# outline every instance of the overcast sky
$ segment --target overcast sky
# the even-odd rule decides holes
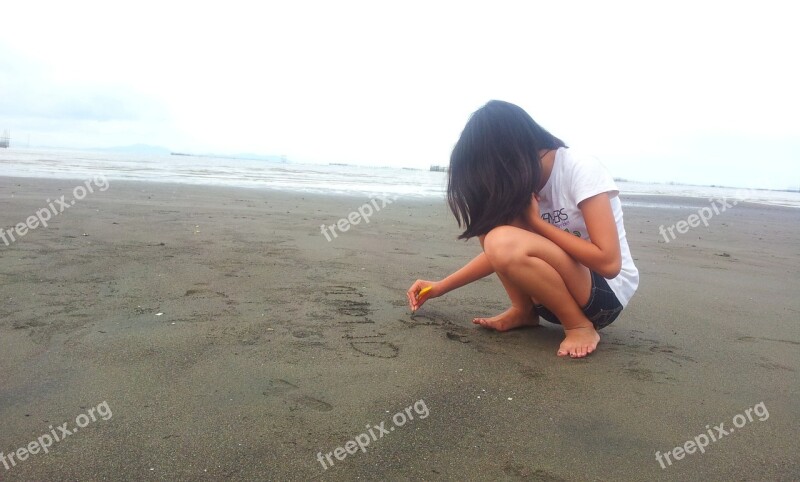
[[[0,33],[0,129],[12,129],[15,143],[70,147],[105,147],[140,143],[164,146],[175,151],[288,155],[289,160],[425,167],[448,162],[449,153],[470,113],[490,99],[503,99],[521,105],[541,124],[570,145],[598,156],[618,178],[780,188],[800,187],[800,76],[797,58],[800,35],[792,2],[700,2],[487,2],[342,2],[227,2],[107,1],[42,2],[30,0],[3,3]]]

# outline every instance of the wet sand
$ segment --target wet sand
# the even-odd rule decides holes
[[[583,361],[555,357],[563,333],[554,324],[497,335],[473,326],[472,316],[500,313],[508,304],[494,275],[425,305],[412,319],[405,304],[405,290],[416,278],[437,279],[455,270],[480,251],[477,243],[455,241],[458,231],[443,202],[398,199],[329,242],[320,231],[369,201],[361,197],[330,197],[257,190],[111,181],[108,191],[94,193],[10,245],[0,244],[0,452],[9,454],[66,421],[73,428],[77,416],[106,401],[114,416],[99,420],[6,470],[0,460],[1,480],[601,480],[704,479],[787,480],[800,478],[795,442],[800,413],[798,374],[800,367],[800,210],[740,204],[667,243],[657,229],[686,218],[709,202],[648,197],[624,201],[683,204],[683,208],[627,206],[625,212],[629,241],[643,280],[638,292],[620,318],[603,332],[599,351]],[[79,181],[0,178],[0,227],[8,229],[47,205],[44,200],[70,194]],[[724,422],[728,432],[736,416],[763,401],[770,417],[749,422],[708,447],[662,468],[656,457]],[[317,459],[383,422],[389,433],[326,469]],[[392,416],[422,399],[429,415],[396,426]]]

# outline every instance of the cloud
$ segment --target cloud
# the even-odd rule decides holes
[[[19,145],[47,146],[81,148],[147,143],[169,145],[175,140],[171,119],[165,104],[133,87],[118,81],[104,80],[69,79],[50,70],[47,66],[22,56],[0,43],[0,129],[12,129],[12,141]]]
[[[180,151],[285,153],[292,161],[324,161],[421,167],[444,162],[470,113],[492,97],[514,102],[571,145],[601,157],[617,176],[637,179],[738,184],[749,182],[753,168],[779,181],[798,178],[797,150],[800,72],[790,60],[800,39],[789,7],[772,2],[754,7],[718,1],[700,2],[681,0],[657,8],[645,2],[495,2],[490,6],[468,2],[406,2],[401,9],[376,2],[255,2],[231,0],[222,8],[209,4],[145,0],[112,4],[96,0],[51,2],[44,17],[37,2],[10,2],[3,14],[15,20],[0,27],[0,127],[14,128],[18,138],[32,137],[54,145],[163,144]],[[3,44],[15,47],[18,57],[3,50]]]
[[[57,79],[43,67],[17,55],[11,50],[0,45],[0,116],[9,119],[33,119],[88,121],[106,122],[111,121],[152,121],[163,120],[167,115],[166,109],[156,101],[128,86],[106,83],[77,82]]]

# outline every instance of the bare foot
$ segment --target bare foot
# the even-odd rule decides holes
[[[538,326],[539,322],[539,317],[534,308],[527,312],[513,306],[501,314],[490,318],[477,318],[473,319],[473,323],[478,324],[486,328],[502,332],[525,326]]]
[[[565,339],[561,344],[557,353],[558,356],[564,356],[568,355],[573,358],[582,358],[593,352],[596,348],[601,338],[593,326],[587,326],[570,329],[565,329]]]

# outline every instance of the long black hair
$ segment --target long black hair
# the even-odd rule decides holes
[[[448,204],[460,226],[466,227],[459,240],[487,234],[494,227],[512,222],[523,214],[530,206],[532,194],[539,192],[542,169],[539,151],[566,147],[564,142],[554,136],[535,122],[522,108],[508,102],[492,100],[472,114],[451,154],[447,192]]]

